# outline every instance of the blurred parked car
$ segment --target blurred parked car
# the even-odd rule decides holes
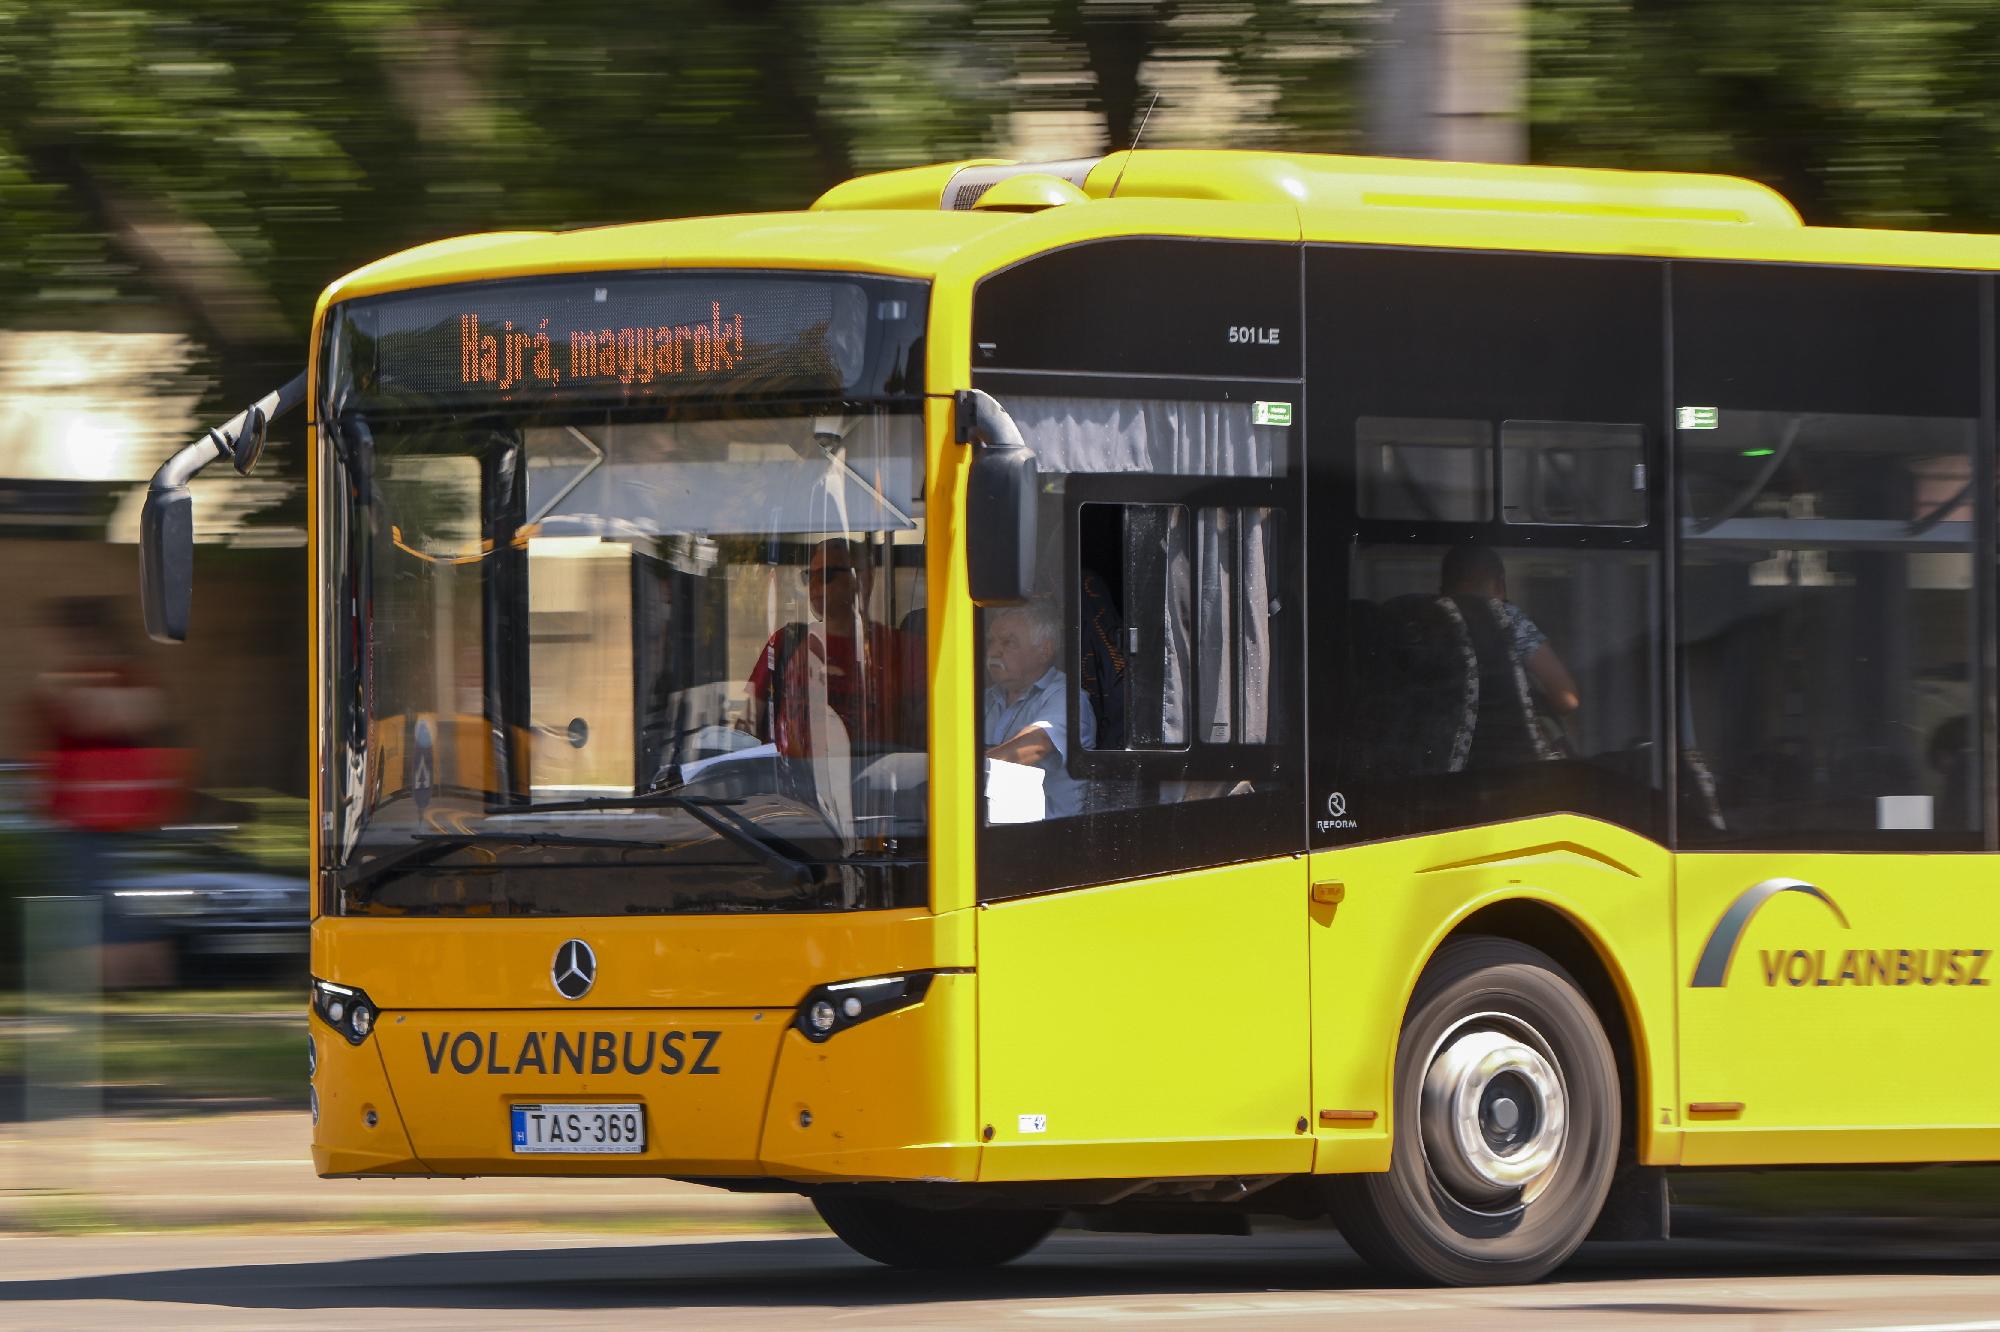
[[[88,890],[102,900],[107,982],[115,986],[202,983],[283,977],[306,966],[308,905],[303,800],[257,791],[210,792],[200,796],[205,811],[229,820],[137,832],[95,834],[85,859],[63,849],[58,839],[71,835],[53,825],[36,805],[37,771],[25,763],[0,763],[0,941],[9,965],[17,957],[20,940],[9,937],[19,924],[10,899]],[[76,884],[70,876],[81,869],[90,881]],[[144,965],[133,966],[134,953],[149,955]]]
[[[104,899],[106,938],[164,938],[171,946],[178,981],[183,984],[258,977],[304,967],[308,943],[308,882],[304,873],[279,873],[221,843],[227,827],[184,827],[108,839],[103,847],[98,890]]]

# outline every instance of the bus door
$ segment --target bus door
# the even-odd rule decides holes
[[[1306,1111],[1306,969],[1297,918],[1306,886],[1301,858],[1281,851],[1298,836],[1298,806],[1285,770],[1297,676],[1292,529],[1283,480],[1261,476],[1090,475],[1061,453],[1065,420],[1141,422],[1160,439],[1207,431],[1247,469],[1287,445],[1287,426],[1255,426],[1250,402],[1141,402],[1017,394],[1007,401],[1049,479],[1045,599],[982,613],[982,743],[988,746],[980,865],[981,1091],[997,1133],[996,1171],[1057,1169],[1034,1144],[1042,1119],[1069,1144],[1157,1137],[1148,1171],[1281,1173],[1310,1167],[1310,1145],[1295,1128]],[[1058,750],[1035,756],[1051,729],[1061,735]]]
[[[1300,447],[1302,335],[1296,211],[1270,208],[1264,240],[1109,238],[1055,250],[982,279],[973,298],[974,383],[1008,411],[1038,463],[1037,588],[1025,606],[982,608],[974,620],[979,678],[955,685],[972,692],[981,739],[976,839],[979,1076],[983,1179],[1281,1175],[1310,1169],[1307,954],[1298,916],[1303,899]]]
[[[1675,266],[1680,764],[1676,922],[1685,1164],[1981,1159],[2000,1154],[2000,1067],[1974,1050],[2000,1012],[2000,894],[1993,883],[1992,670],[1991,440],[1979,422],[1981,374],[1993,365],[1990,336],[1981,354],[1982,280],[1964,276],[1681,263]]]
[[[1310,1169],[1312,1142],[1298,1127],[1308,1112],[1306,954],[1298,916],[1305,889],[1298,807],[1299,600],[1293,425],[1298,386],[1168,385],[1147,390],[1068,379],[994,389],[1037,457],[1042,486],[1037,594],[1026,606],[986,608],[979,617],[984,784],[979,839],[980,1113],[993,1132],[983,1172],[990,1178],[1150,1174],[1283,1174]]]

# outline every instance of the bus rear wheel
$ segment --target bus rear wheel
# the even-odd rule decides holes
[[[1601,1022],[1572,979],[1548,956],[1509,939],[1471,937],[1444,944],[1418,984],[1403,1026],[1395,1075],[1392,1165],[1388,1173],[1334,1177],[1328,1184],[1334,1217],[1352,1247],[1376,1266],[1412,1280],[1449,1285],[1509,1284],[1536,1281],[1570,1258],[1595,1223],[1617,1164],[1620,1134],[1619,1087],[1614,1056]]]
[[[966,1270],[997,1266],[1024,1255],[1047,1237],[1061,1220],[1061,1212],[1041,1210],[1008,1210],[977,1208],[943,1209],[924,1208],[880,1198],[823,1195],[812,1198],[817,1212],[836,1236],[861,1255],[892,1267],[931,1270]]]

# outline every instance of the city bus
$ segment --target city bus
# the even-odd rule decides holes
[[[310,1042],[314,1161],[321,1176],[655,1176],[803,1195],[854,1250],[898,1267],[980,1267],[1026,1254],[1067,1215],[1104,1230],[1243,1233],[1258,1218],[1324,1219],[1386,1271],[1436,1284],[1534,1281],[1593,1239],[1664,1236],[1673,1170],[2000,1160],[2000,1069],[1968,1037],[1997,1019],[1994,469],[1998,239],[1812,227],[1762,185],[1710,176],[1158,149],[1054,163],[958,162],[856,178],[799,212],[462,237],[392,256],[335,281],[316,307],[308,371],[163,467],[143,522],[148,626],[167,640],[188,632],[192,474],[223,456],[247,471],[274,415],[303,404],[311,455],[314,807]]]

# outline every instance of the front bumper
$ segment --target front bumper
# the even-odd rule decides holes
[[[812,1042],[792,1026],[794,1012],[785,1008],[543,1009],[382,1012],[369,1039],[352,1046],[317,1017],[315,1165],[321,1175],[623,1175],[724,1178],[767,1177],[798,1181],[976,1179],[980,1148],[972,1081],[974,976],[938,974],[921,1003],[858,1024],[823,1042]],[[645,1153],[616,1156],[515,1155],[511,1149],[509,1106],[566,1102],[638,1102],[648,1121]]]

